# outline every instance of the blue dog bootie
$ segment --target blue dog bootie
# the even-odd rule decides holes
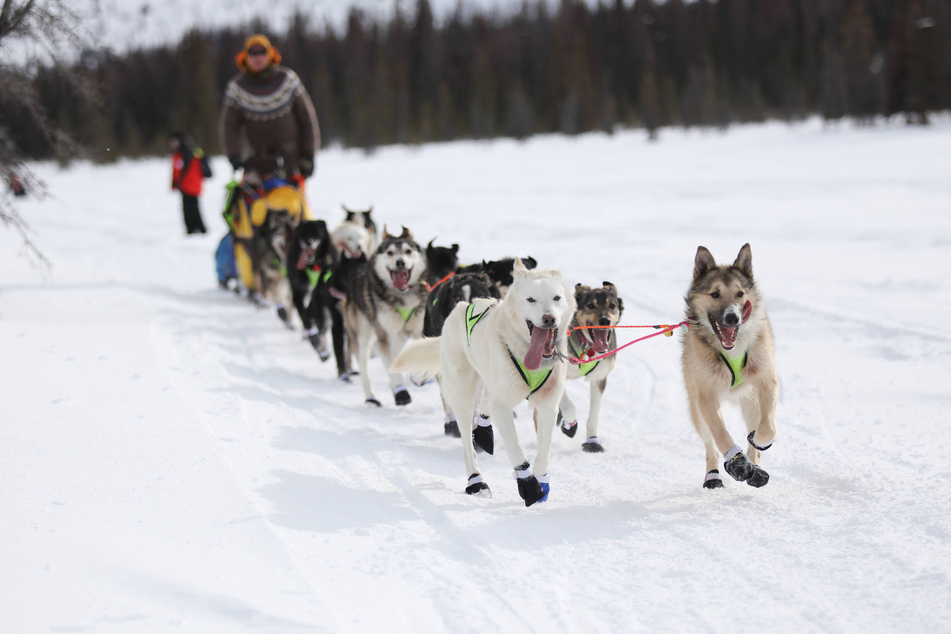
[[[542,496],[537,502],[546,502],[548,499],[550,489],[549,482],[550,482],[548,474],[538,476],[537,477],[538,480],[544,493],[543,498]]]

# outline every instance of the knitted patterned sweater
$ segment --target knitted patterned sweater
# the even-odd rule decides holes
[[[242,73],[231,79],[225,91],[221,117],[221,135],[226,156],[238,154],[247,160],[244,167],[266,173],[278,168],[278,155],[283,156],[284,165],[288,175],[299,173],[298,158],[303,155],[314,156],[321,145],[319,127],[313,105],[297,74],[285,67],[274,65],[259,74]]]

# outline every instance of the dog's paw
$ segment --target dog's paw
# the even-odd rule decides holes
[[[769,480],[769,474],[759,466],[753,465],[753,474],[745,481],[749,485],[758,488],[766,485]]]
[[[597,437],[589,437],[586,442],[582,443],[582,447],[583,451],[590,453],[604,453],[604,448]]]
[[[754,441],[753,437],[754,439],[755,430],[750,432],[747,438],[749,444],[756,449],[760,451],[766,451],[772,446],[772,442],[765,445],[766,446],[761,446]]]
[[[453,419],[445,422],[444,425],[444,431],[445,435],[457,438],[461,438],[461,434],[458,425],[457,421]]]
[[[754,466],[745,455],[736,446],[727,455],[731,456],[724,461],[724,467],[727,473],[737,481],[747,481],[754,473]]]
[[[577,421],[570,423],[562,419],[559,426],[561,430],[567,437],[572,438],[576,435],[578,428]]]
[[[491,491],[487,484],[483,480],[480,474],[473,474],[468,481],[468,485],[465,492],[469,495],[477,495],[485,497],[491,497]]]
[[[382,403],[377,399],[375,397],[371,396],[371,397],[367,398],[365,402],[368,406],[377,407],[382,407]]]
[[[526,478],[519,478],[517,481],[519,495],[524,501],[526,507],[529,507],[547,496],[547,492],[542,488],[541,484],[536,477],[533,475]]]
[[[724,488],[723,482],[717,469],[713,469],[707,473],[703,484],[703,488],[708,489]]]
[[[346,383],[351,383],[351,379],[352,373],[350,372],[346,371],[338,375],[338,380],[339,380]]]
[[[490,455],[494,455],[494,434],[492,424],[482,425],[483,419],[480,418],[480,423],[474,428],[472,433],[473,437],[473,441],[477,449],[480,449]]]
[[[394,394],[395,404],[398,406],[403,406],[408,404],[412,402],[410,394],[403,386],[394,390]]]

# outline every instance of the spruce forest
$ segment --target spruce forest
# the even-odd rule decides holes
[[[415,7],[397,8],[388,21],[374,22],[353,10],[344,30],[314,24],[299,14],[285,32],[272,32],[265,23],[214,31],[191,31],[176,45],[122,53],[86,50],[73,68],[39,68],[31,77],[52,122],[85,144],[96,160],[165,153],[167,133],[177,129],[191,134],[207,151],[218,153],[218,116],[225,84],[237,71],[233,60],[249,33],[263,31],[283,54],[283,63],[300,75],[315,104],[324,142],[368,149],[387,144],[504,137],[525,138],[537,133],[580,133],[643,126],[653,135],[664,126],[723,126],[770,119],[797,120],[813,115],[871,123],[879,116],[900,116],[915,124],[927,124],[929,113],[951,108],[951,2],[944,0],[639,0],[592,6],[576,0],[564,0],[557,6],[527,3],[511,15],[486,15],[464,10],[437,22],[427,0],[419,0]],[[16,143],[33,158],[49,157],[48,144],[23,113],[6,111],[0,115],[18,136]],[[75,95],[65,74],[82,74],[98,90],[92,100]]]

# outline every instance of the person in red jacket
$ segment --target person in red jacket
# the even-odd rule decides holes
[[[198,201],[204,178],[212,175],[208,161],[201,148],[195,145],[190,136],[180,133],[175,133],[169,136],[169,146],[172,153],[172,188],[181,191],[183,200],[183,213],[187,234],[207,233],[201,216]]]

